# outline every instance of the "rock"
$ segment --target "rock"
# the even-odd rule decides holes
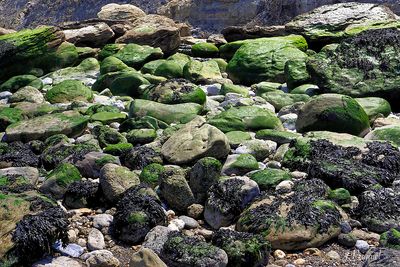
[[[20,89],[24,87],[29,86],[33,87],[39,90],[43,88],[43,84],[42,81],[35,76],[33,75],[28,74],[26,75],[20,75],[14,76],[6,81],[0,85],[0,91],[5,92],[3,91],[8,91],[13,93]]]
[[[93,178],[99,178],[100,174],[100,171],[103,166],[108,163],[113,163],[118,165],[121,164],[119,159],[118,158],[105,153],[95,151],[91,151],[87,152],[83,157],[74,162],[75,165],[79,170],[84,177]]]
[[[380,245],[389,248],[398,249],[399,251],[400,247],[400,233],[399,231],[395,229],[392,229],[382,234],[379,241]]]
[[[328,140],[334,144],[339,146],[348,147],[352,147],[350,146],[356,147],[362,150],[366,148],[369,142],[363,138],[355,136],[350,134],[344,133],[339,133],[327,131],[312,131],[305,134],[304,133],[304,137],[309,138],[313,140],[321,140],[323,139]]]
[[[167,218],[165,212],[160,203],[156,194],[149,188],[145,186],[137,186],[126,191],[124,195],[118,203],[116,212],[114,216],[114,235],[120,240],[129,244],[137,244],[142,241],[151,229],[158,225],[167,225]]]
[[[171,220],[169,225],[167,226],[170,228],[175,230],[176,229],[177,231],[181,231],[183,230],[185,226],[185,222],[183,220],[179,219],[175,219]]]
[[[203,206],[200,204],[193,204],[189,206],[187,210],[187,213],[191,218],[198,219],[201,217],[204,211],[204,206]]]
[[[284,71],[285,65],[288,60],[300,60],[305,61],[307,56],[300,48],[307,49],[306,41],[300,36],[294,36],[282,37],[262,38],[253,40],[241,41],[243,44],[236,52],[227,67],[227,72],[232,80],[241,84],[249,85],[264,81],[281,82],[285,81]],[[229,44],[223,46],[228,46]]]
[[[188,237],[183,235],[178,232],[171,232],[167,237],[167,239],[163,245],[161,252],[159,255],[162,260],[169,266],[174,266],[178,267],[189,266],[203,267],[208,266],[225,267],[228,262],[228,257],[224,250],[223,250],[198,239],[194,237]]]
[[[277,145],[276,143],[272,141],[256,140],[248,140],[242,142],[237,149],[235,149],[234,153],[239,154],[250,154],[254,156],[257,160],[261,161],[265,159],[276,151]]]
[[[394,180],[398,172],[397,167],[391,164],[392,160],[396,160],[395,158],[400,157],[398,149],[388,144],[377,143],[371,143],[367,145],[368,150],[363,153],[360,149],[353,147],[343,147],[334,145],[325,140],[311,141],[309,142],[302,139],[297,139],[284,157],[283,166],[288,168],[306,172],[309,177],[318,177],[334,188],[344,188],[353,194],[358,194],[369,189],[371,187],[378,184],[390,186]],[[383,154],[388,156],[379,158]],[[369,214],[368,211],[363,214]]]
[[[66,266],[75,267],[82,267],[83,265],[78,261],[65,256],[59,256],[57,257],[51,258],[47,258],[33,264],[32,266],[35,267],[62,267]]]
[[[307,102],[311,99],[308,95],[304,94],[296,94],[286,93],[280,90],[279,90],[268,92],[261,94],[261,97],[265,99],[265,100],[273,105],[277,111],[279,111],[284,107],[293,105],[305,102]]]
[[[294,183],[291,181],[286,180],[281,182],[276,186],[275,190],[282,193],[287,193],[291,192],[293,187],[294,187]]]
[[[256,197],[259,195],[260,191],[256,183],[247,177],[234,177],[232,178],[227,178],[219,181],[218,183],[211,186],[208,192],[208,197],[205,206],[204,217],[206,221],[212,228],[217,229],[224,226],[228,226],[232,224],[236,218],[245,207],[249,203]]]
[[[91,90],[79,81],[73,80],[66,80],[52,87],[46,94],[46,98],[49,102],[53,104],[58,103],[67,103],[75,101],[80,101],[91,102],[93,99],[93,94]]]
[[[77,181],[72,183],[68,186],[67,190],[64,195],[64,204],[67,208],[78,209],[87,207],[91,207],[93,208],[99,205],[99,202],[102,203],[102,193],[99,187],[99,183],[90,181]]]
[[[20,102],[44,103],[44,98],[40,91],[37,89],[31,86],[25,86],[27,87],[23,87],[16,92],[9,98],[9,102],[11,103]]]
[[[335,94],[325,94],[313,99],[302,107],[296,122],[296,130],[301,133],[311,131],[332,131],[342,133],[348,133],[361,136],[365,135],[369,130],[369,119],[363,108],[353,99],[346,96]]]
[[[221,89],[220,93],[224,95],[228,94],[229,93],[234,93],[242,95],[244,97],[249,97],[249,90],[247,87],[236,85],[225,83],[224,83],[221,88]]]
[[[366,135],[365,138],[367,140],[375,140],[388,141],[395,145],[396,146],[400,146],[400,142],[399,141],[398,136],[400,133],[400,126],[395,126],[387,125],[389,126],[380,127],[375,129]]]
[[[264,235],[264,238],[271,242],[272,248],[277,249],[291,250],[302,249],[313,247],[317,247],[340,234],[340,222],[347,217],[336,203],[324,199],[329,189],[320,179],[313,179],[299,182],[295,184],[292,194],[285,196],[279,193],[269,194],[255,202],[241,214],[236,226],[236,230],[243,232],[259,233]],[[286,231],[281,231],[283,226]]]
[[[274,113],[268,110],[255,106],[242,106],[240,107],[232,107],[209,119],[208,118],[208,123],[216,127],[224,132],[237,131],[253,130],[270,129],[282,130],[283,128],[281,121],[278,119]]]
[[[24,111],[14,108],[5,107],[0,109],[0,130],[2,131],[6,130],[7,127],[12,124],[20,121],[24,119],[23,112]]]
[[[226,132],[226,137],[228,138],[231,148],[236,148],[243,142],[247,140],[251,140],[252,138],[249,132],[237,131]]]
[[[343,188],[340,188],[333,190],[330,192],[328,197],[340,205],[348,204],[351,203],[351,196],[349,191]]]
[[[110,127],[101,125],[98,125],[93,128],[92,132],[93,134],[97,139],[99,143],[100,147],[105,147],[109,145],[122,143],[126,143],[127,141],[125,137],[115,129],[114,129]],[[109,155],[109,158],[116,158],[114,157],[110,157]]]
[[[63,24],[62,27],[64,28],[63,32],[65,36],[67,42],[69,42],[79,46],[84,45],[92,47],[99,47],[106,44],[115,35],[113,31],[107,24],[103,22],[95,23],[90,23],[80,22],[76,24],[73,23],[69,24]]]
[[[176,51],[179,46],[181,42],[180,37],[180,25],[177,24],[172,20],[166,17],[158,15],[148,15],[138,18],[130,25],[131,29],[126,32],[123,36],[119,37],[116,41],[116,43],[133,43],[143,45],[149,45],[153,47],[159,47],[163,52],[167,54],[171,54]]]
[[[81,180],[81,175],[78,169],[74,165],[67,163],[63,163],[58,165],[54,170],[50,172],[45,181],[40,188],[40,191],[47,194],[51,194],[54,198],[58,199],[62,199],[67,190],[68,186],[75,181]]]
[[[151,143],[141,146],[137,146],[127,153],[123,155],[123,161],[126,166],[132,169],[140,170],[149,165],[154,163],[158,164],[162,164],[163,162],[160,151],[161,149],[161,144],[157,143]]]
[[[0,80],[3,81],[16,75],[28,73],[32,68],[39,68],[43,67],[44,70],[59,68],[67,66],[74,63],[77,57],[77,54],[71,54],[64,59],[66,60],[57,62],[57,51],[64,38],[64,34],[55,27],[42,27],[34,30],[29,30],[22,32],[18,32],[1,36],[1,42],[2,52],[0,55],[1,66],[2,72],[0,76]]]
[[[390,9],[382,5],[358,3],[341,3],[332,5],[328,5],[317,8],[310,12],[296,17],[290,22],[285,25],[286,31],[304,36],[313,43],[330,43],[338,41],[368,28],[369,24],[377,25],[387,23],[388,20],[395,20],[397,17]]]
[[[104,228],[109,227],[113,221],[113,216],[109,214],[98,214],[93,217],[93,227],[94,227],[100,230]]]
[[[199,223],[194,219],[190,217],[182,215],[178,218],[183,221],[185,225],[184,227],[187,229],[195,229],[199,227]]]
[[[23,141],[25,142],[33,140],[41,140],[45,139],[50,136],[57,134],[65,134],[70,137],[74,137],[79,135],[86,129],[87,123],[87,118],[83,116],[70,114],[58,113],[56,114],[46,115],[37,117],[32,119],[24,120],[13,124],[7,127],[6,132],[6,138],[8,142],[17,141]]]
[[[249,172],[252,171],[257,170],[259,169],[259,165],[255,157],[249,154],[236,154],[232,155],[229,155],[221,171],[221,173],[225,174],[226,175],[244,175]]]
[[[267,190],[275,188],[275,187],[283,181],[292,179],[290,173],[284,170],[268,168],[266,168],[266,169],[255,172],[250,175],[250,178],[256,182],[261,190]]]
[[[357,209],[360,215],[360,221],[372,231],[380,233],[390,230],[391,228],[395,228],[399,227],[399,221],[400,211],[396,208],[396,204],[399,200],[400,196],[399,192],[394,190],[390,188],[378,188],[366,191],[359,197],[360,204]]]
[[[327,46],[319,53],[311,57],[307,63],[308,68],[315,84],[319,86],[323,92],[343,94],[353,97],[380,97],[387,100],[395,107],[395,103],[400,97],[396,90],[394,84],[397,78],[392,71],[395,66],[395,56],[400,48],[399,40],[393,37],[398,35],[398,30],[389,28],[387,29],[379,29],[366,31],[354,37],[348,38],[340,43]],[[394,51],[383,56],[379,53],[373,52],[382,49]],[[381,68],[382,64],[388,64],[385,68]]]
[[[356,244],[357,240],[356,236],[355,238],[352,234],[340,234],[338,237],[338,243],[343,246],[350,248],[354,247]]]
[[[96,228],[92,228],[89,233],[88,237],[88,241],[87,246],[90,251],[99,250],[100,250],[104,249],[105,245],[104,238],[103,234],[97,229]]]
[[[39,172],[37,168],[31,167],[8,167],[10,168],[6,168],[0,169],[0,177],[2,177],[7,176],[5,177],[13,176],[20,177],[20,176],[24,177],[28,180],[30,184],[35,185],[36,185],[37,182],[39,177]]]
[[[338,252],[337,252],[333,250],[332,250],[330,251],[325,255],[328,257],[328,258],[334,261],[340,261],[341,259],[341,257]]]
[[[208,158],[203,158],[196,162],[190,171],[189,176],[190,177],[189,184],[192,191],[195,197],[197,202],[202,203],[206,200],[208,190],[210,186],[217,182],[218,182],[222,168],[222,164],[216,158],[206,157]]]
[[[277,143],[279,145],[287,143],[289,143],[293,140],[301,136],[299,134],[287,131],[280,131],[269,129],[265,129],[256,132],[256,136],[255,136],[257,139],[270,140]]]
[[[123,113],[111,112],[99,112],[97,113],[92,115],[91,118],[92,121],[98,121],[103,123],[104,124],[109,124],[117,122],[122,122],[126,119],[127,115]]]
[[[184,66],[183,73],[184,77],[194,83],[211,84],[222,80],[222,77],[218,63],[214,60],[210,60],[202,62],[197,60],[191,60]]]
[[[191,103],[177,104],[173,105],[163,104],[151,101],[139,99],[135,99],[135,100],[131,102],[129,114],[130,118],[149,116],[153,117],[162,121],[169,124],[175,122],[184,123],[188,122],[194,118],[201,112],[203,107],[200,105],[195,103]]]
[[[157,254],[156,254],[150,249],[146,248],[142,248],[142,249],[132,255],[129,263],[129,267],[167,267],[167,265],[159,258]]]
[[[146,99],[157,102],[167,104],[192,103],[197,103],[201,105],[205,103],[206,99],[206,95],[202,89],[196,85],[184,79],[171,79],[166,81],[159,84],[147,87],[143,96]]]
[[[256,235],[247,233],[243,233],[225,229],[219,229],[213,236],[212,240],[212,244],[222,249],[227,252],[229,264],[233,266],[239,266],[243,265],[250,266],[266,266],[268,263],[268,258],[270,250],[268,242],[264,240],[261,235]]]
[[[124,4],[120,5],[121,4],[111,3],[113,4],[109,4],[102,6],[100,12],[97,13],[98,18],[105,20],[113,20],[117,21],[124,20],[133,20],[146,16],[146,13],[138,7],[133,5],[128,4]]]
[[[274,251],[273,255],[275,259],[284,259],[286,256],[286,254],[281,250],[278,249]]]
[[[198,43],[194,45],[191,48],[192,55],[195,57],[199,57],[210,58],[217,57],[219,53],[219,50],[214,44],[210,43]]]
[[[387,117],[391,112],[391,107],[389,103],[389,102],[382,98],[376,97],[366,97],[364,98],[355,98],[355,99],[362,107],[366,112],[371,121],[372,120],[373,120],[379,116],[384,115],[382,116]]]
[[[185,211],[189,206],[195,202],[194,196],[185,177],[186,175],[185,171],[178,167],[174,166],[166,169],[161,175],[160,180],[160,191],[161,195],[166,201],[171,208],[181,211]]]
[[[362,254],[365,254],[369,249],[369,245],[366,241],[362,240],[357,240],[355,246]]]
[[[108,163],[103,166],[100,171],[100,184],[103,191],[105,197],[111,202],[116,202],[126,190],[132,187],[139,185],[140,183],[139,177],[133,172],[131,172],[128,168],[117,165],[112,163]]]
[[[242,26],[232,26],[228,25],[228,27],[224,28],[221,32],[226,40],[226,41],[231,42],[240,40],[255,39],[265,37],[284,36],[288,34],[285,31],[285,26],[281,25],[275,26],[256,26],[252,27]]]
[[[120,265],[120,261],[116,258],[113,256],[112,252],[111,252],[107,250],[97,250],[87,253],[86,253],[81,257],[85,262],[87,267],[119,267]]]
[[[62,254],[62,255],[67,256],[74,258],[77,258],[84,253],[84,248],[76,244],[69,244],[64,247],[63,246],[62,242],[57,242],[54,247],[54,249],[55,249]]]
[[[397,250],[385,248],[374,248],[369,250],[366,256],[366,258],[363,264],[363,266],[368,267],[396,267],[398,264],[400,260],[400,252]]]
[[[225,135],[215,127],[207,124],[205,119],[201,117],[197,117],[188,123],[168,139],[163,145],[161,151],[164,158],[168,161],[175,164],[182,164],[192,162],[200,158],[207,157],[223,158],[228,154],[230,149],[228,141]]]
[[[164,244],[168,239],[169,233],[174,232],[167,227],[163,226],[156,226],[147,234],[144,241],[142,245],[142,247],[150,249],[156,253],[158,255],[160,255],[163,249]]]

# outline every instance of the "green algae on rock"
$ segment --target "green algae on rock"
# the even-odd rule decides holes
[[[93,101],[93,94],[92,90],[81,82],[76,80],[65,80],[52,87],[46,94],[46,98],[51,104],[58,103],[66,103],[76,101],[82,101],[89,102]]]

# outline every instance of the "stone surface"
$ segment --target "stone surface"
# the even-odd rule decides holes
[[[141,250],[137,252],[132,255],[129,263],[129,267],[167,267],[167,266],[158,256],[158,255],[154,253],[151,249],[146,248],[142,248]]]

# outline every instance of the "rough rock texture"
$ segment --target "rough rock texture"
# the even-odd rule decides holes
[[[208,157],[223,158],[229,153],[230,147],[227,138],[224,133],[219,130],[216,127],[206,124],[205,118],[197,117],[186,125],[180,130],[173,135],[164,144],[161,150],[161,152],[167,161],[176,164],[181,164],[188,163],[203,157]]]
[[[106,44],[110,39],[114,37],[114,33],[110,27],[106,23],[102,22],[96,23],[90,23],[80,22],[76,24],[63,24],[63,32],[67,41],[76,45],[83,46],[91,46],[97,47]]]

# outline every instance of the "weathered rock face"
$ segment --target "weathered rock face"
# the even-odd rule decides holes
[[[114,37],[114,33],[110,27],[106,23],[102,22],[96,23],[85,22],[81,22],[76,24],[67,24],[63,25],[64,33],[67,41],[74,44],[84,46],[86,45],[91,46],[100,46],[106,44],[108,40]]]

